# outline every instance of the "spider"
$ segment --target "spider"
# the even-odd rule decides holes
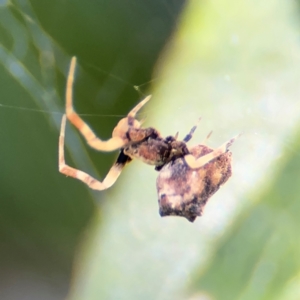
[[[231,176],[231,154],[228,150],[238,136],[234,137],[214,150],[202,143],[191,148],[186,144],[192,137],[197,125],[192,128],[182,141],[178,141],[178,133],[174,136],[163,138],[157,130],[151,127],[141,128],[142,122],[135,118],[138,111],[149,101],[151,96],[147,96],[132,109],[125,118],[121,119],[112,132],[112,138],[106,141],[101,140],[73,109],[72,91],[76,62],[76,58],[72,57],[67,81],[66,96],[66,114],[63,115],[59,140],[59,172],[82,181],[92,189],[101,191],[109,188],[115,183],[125,165],[135,158],[155,167],[155,170],[159,172],[156,185],[158,194],[159,212],[161,216],[175,215],[184,217],[192,223],[200,215],[207,201]],[[110,169],[103,181],[99,181],[83,171],[70,167],[65,162],[64,147],[66,118],[77,128],[91,147],[99,151],[109,152],[116,150],[120,151],[116,161]]]

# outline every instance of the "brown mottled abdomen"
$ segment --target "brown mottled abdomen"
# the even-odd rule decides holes
[[[197,169],[193,169],[188,166],[184,160],[184,158],[179,158],[174,161],[167,164],[163,167],[159,173],[157,180],[158,201],[159,205],[159,212],[161,216],[175,215],[185,217],[191,222],[195,220],[197,216],[201,216],[203,207],[204,207],[208,199],[228,180],[232,173],[231,170],[231,152],[227,152],[214,159],[203,167]],[[214,149],[202,145],[198,145],[190,149],[191,154],[197,158],[210,152]]]

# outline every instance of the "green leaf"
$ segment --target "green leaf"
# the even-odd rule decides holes
[[[140,163],[128,167],[121,178],[106,196],[101,222],[95,217],[78,259],[71,299],[186,299],[187,295],[193,295],[192,299],[283,299],[294,299],[291,290],[299,295],[297,287],[299,255],[297,233],[299,226],[297,222],[299,164],[299,137],[298,133],[300,112],[299,91],[299,74],[300,54],[294,2],[269,0],[263,2],[218,0],[212,2],[194,1],[188,2],[176,33],[162,56],[155,75],[154,98],[145,111],[148,116],[146,126],[154,126],[166,136],[180,131],[180,138],[186,134],[200,115],[203,120],[191,143],[200,143],[211,129],[214,133],[209,144],[215,147],[242,131],[242,137],[232,146],[234,175],[227,184],[210,200],[202,217],[192,224],[183,219],[172,217],[160,219],[157,212],[155,184],[156,173]]]

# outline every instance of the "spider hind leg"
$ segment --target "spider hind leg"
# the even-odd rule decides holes
[[[190,168],[195,169],[203,167],[205,165],[214,159],[227,152],[229,148],[233,143],[240,135],[241,134],[239,134],[223,144],[222,145],[211,152],[205,155],[198,158],[197,158],[190,154],[185,156],[184,159],[189,166]]]

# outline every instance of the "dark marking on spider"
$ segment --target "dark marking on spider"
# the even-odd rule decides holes
[[[120,166],[124,166],[132,160],[129,156],[125,155],[123,149],[121,149],[116,161],[115,164]]]
[[[121,119],[113,131],[112,136],[109,140],[104,141],[97,137],[92,130],[80,117],[74,110],[72,100],[72,89],[77,58],[73,57],[71,63],[67,82],[66,95],[66,115],[63,116],[59,141],[59,172],[82,181],[91,188],[97,190],[104,190],[112,186],[116,181],[125,165],[135,158],[155,167],[158,172],[157,185],[159,212],[161,216],[175,215],[184,217],[191,222],[201,215],[204,207],[208,200],[231,176],[231,158],[232,154],[228,149],[238,136],[231,139],[216,149],[212,149],[203,143],[189,148],[186,143],[191,139],[198,125],[192,126],[192,128],[182,141],[178,141],[178,133],[174,136],[163,138],[157,130],[151,127],[142,128],[141,123],[135,117],[137,112],[149,101],[151,96],[146,97],[131,110],[125,118]],[[64,152],[64,145],[66,118],[78,129],[91,147],[99,151],[109,152],[119,149],[120,153],[116,161],[102,182],[82,171],[71,167],[65,163]]]

